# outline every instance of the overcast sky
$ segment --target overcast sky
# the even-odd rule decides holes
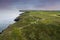
[[[49,10],[60,10],[60,0],[0,0],[0,9],[39,9],[42,10],[40,9]]]

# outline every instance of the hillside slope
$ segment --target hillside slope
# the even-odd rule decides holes
[[[15,23],[11,25],[1,34],[0,35],[0,40],[60,40],[60,12],[58,11],[27,11],[23,13],[20,15],[22,16],[16,17],[20,19]]]

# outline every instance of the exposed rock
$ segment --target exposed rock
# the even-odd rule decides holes
[[[0,33],[1,35],[4,31],[3,29]]]
[[[19,21],[20,19],[21,18],[17,18],[13,21]]]

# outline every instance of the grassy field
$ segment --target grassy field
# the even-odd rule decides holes
[[[60,40],[60,11],[26,11],[23,13],[18,17],[17,18],[21,19],[15,23],[11,25],[1,34],[0,35],[0,40]]]

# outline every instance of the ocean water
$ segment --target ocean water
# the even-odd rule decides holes
[[[5,29],[11,24],[15,23],[14,19],[18,16],[20,16],[18,15],[22,13],[23,12],[19,12],[18,10],[3,10],[1,11],[0,9],[0,32]]]

